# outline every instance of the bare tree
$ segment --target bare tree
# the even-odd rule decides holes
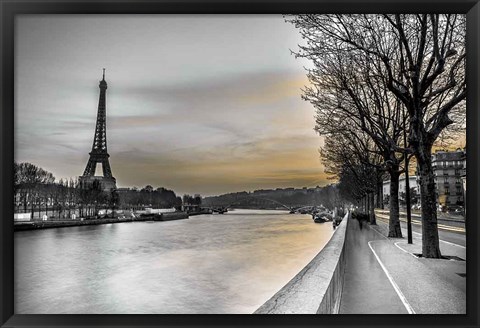
[[[109,194],[107,200],[108,207],[112,212],[112,217],[115,217],[115,212],[118,208],[119,202],[119,195],[117,190],[116,189],[112,189]]]
[[[441,135],[464,126],[466,89],[465,74],[465,15],[453,15],[427,14],[405,15],[298,15],[290,21],[300,28],[302,35],[307,41],[307,46],[302,46],[300,55],[307,53],[320,56],[328,56],[339,53],[347,53],[371,64],[369,69],[398,101],[407,109],[409,123],[409,151],[415,155],[419,168],[422,210],[422,252],[424,257],[437,258],[441,257],[438,235],[434,176],[431,161],[432,146]]]
[[[345,129],[343,133],[339,133],[330,135],[325,138],[325,145],[320,151],[327,173],[341,179],[351,178],[355,187],[352,191],[357,199],[363,199],[365,204],[365,211],[369,217],[371,224],[376,224],[374,209],[374,194],[379,184],[379,180],[383,179],[382,159],[368,135],[360,131],[354,133]]]
[[[15,189],[20,192],[25,213],[29,203],[31,212],[33,219],[35,208],[40,205],[43,198],[43,194],[46,190],[46,188],[42,188],[46,185],[54,182],[55,178],[53,174],[37,166],[30,163],[21,163],[16,165],[15,174],[15,180],[14,184],[16,185]]]
[[[399,177],[402,172],[400,164],[405,155],[400,150],[399,144],[402,132],[405,128],[405,121],[402,116],[402,107],[400,102],[392,96],[383,81],[383,76],[376,73],[376,67],[380,64],[369,58],[363,58],[344,51],[321,54],[311,51],[312,47],[302,47],[301,56],[314,60],[316,68],[308,70],[308,76],[312,87],[305,88],[304,98],[316,107],[316,125],[315,130],[320,134],[329,134],[348,133],[355,134],[362,130],[375,144],[377,151],[385,163],[384,168],[390,175],[392,205],[390,209],[389,237],[402,237],[399,218],[399,208],[398,195]],[[370,197],[370,193],[366,194]]]

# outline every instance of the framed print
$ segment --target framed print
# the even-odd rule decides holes
[[[360,323],[371,326],[477,326],[478,276],[478,115],[480,6],[477,1],[330,2],[321,0],[304,2],[276,1],[87,2],[3,1],[1,7],[2,25],[1,196],[1,327],[32,326],[113,326],[353,326]]]

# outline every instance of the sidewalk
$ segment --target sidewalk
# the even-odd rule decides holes
[[[347,232],[346,253],[346,263],[344,286],[341,302],[340,313],[358,313],[362,314],[393,313],[440,314],[451,314],[466,313],[466,279],[464,275],[466,271],[466,262],[459,259],[466,259],[466,247],[446,242],[439,243],[443,255],[457,258],[457,260],[429,259],[419,258],[414,255],[421,253],[421,236],[415,233],[412,245],[407,244],[406,239],[387,238],[388,232],[388,227],[386,223],[379,221],[377,226],[372,226],[365,224],[361,230],[357,221],[352,219]]]
[[[406,314],[408,313],[371,250],[368,245],[368,241],[384,239],[374,231],[369,229],[367,224],[363,223],[363,227],[361,230],[357,220],[351,219],[348,225],[345,249],[346,253],[346,266],[344,276],[344,283],[340,306],[339,314]]]

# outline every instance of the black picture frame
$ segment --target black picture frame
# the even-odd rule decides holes
[[[133,1],[46,1],[2,0],[0,5],[1,25],[1,52],[2,56],[1,73],[2,78],[0,122],[0,197],[0,241],[0,327],[133,327],[212,326],[226,327],[241,326],[321,327],[366,326],[415,327],[425,326],[448,327],[479,327],[477,308],[479,292],[478,277],[478,244],[479,228],[478,222],[479,206],[478,196],[479,178],[478,172],[479,162],[478,141],[480,137],[480,124],[478,112],[480,108],[479,95],[480,5],[477,0],[402,0],[391,1],[379,0],[360,1],[346,0],[263,0],[255,1],[227,0]],[[14,315],[13,292],[13,202],[14,114],[14,31],[16,14],[165,14],[169,13],[186,14],[251,14],[314,13],[388,13],[467,13],[467,143],[468,147],[467,170],[469,190],[466,196],[468,206],[467,217],[467,315],[339,315],[136,315]]]

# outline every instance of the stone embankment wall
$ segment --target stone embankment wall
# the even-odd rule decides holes
[[[288,283],[270,299],[254,312],[257,314],[334,314],[338,313],[343,286],[343,279],[345,267],[345,244],[347,227],[350,216],[350,212],[348,212],[343,219],[331,239],[309,264],[301,271]]]

